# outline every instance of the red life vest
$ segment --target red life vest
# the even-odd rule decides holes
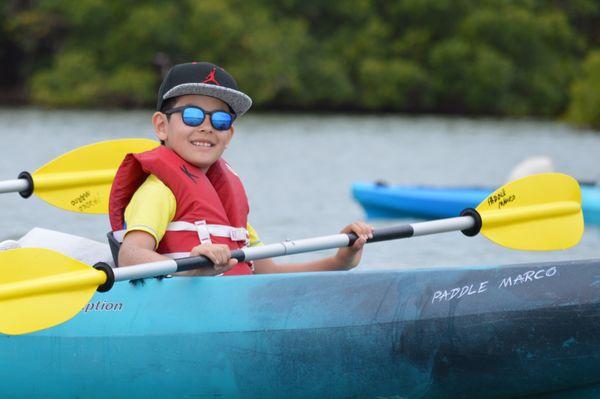
[[[248,239],[246,230],[249,207],[247,197],[241,181],[226,162],[220,159],[211,166],[205,174],[198,168],[185,161],[170,149],[163,145],[147,152],[136,154],[128,154],[117,171],[111,190],[109,204],[109,217],[113,233],[125,228],[124,212],[133,195],[150,174],[154,175],[170,189],[175,197],[177,206],[174,218],[157,248],[158,253],[177,258],[187,256],[193,247],[201,243],[227,244],[232,251],[246,246]],[[252,274],[251,264],[245,262],[241,262],[224,274],[231,275]]]

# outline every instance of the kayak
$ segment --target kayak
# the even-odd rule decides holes
[[[464,208],[474,208],[493,192],[494,188],[474,187],[448,187],[389,185],[373,183],[357,183],[352,184],[352,194],[355,200],[359,202],[364,209],[368,218],[412,218],[433,219],[457,216]],[[600,186],[581,185],[582,201],[585,223],[600,226]]]
[[[600,395],[600,264],[600,259],[512,265],[421,268],[221,277],[146,279],[144,284],[117,283],[108,293],[97,293],[75,318],[61,325],[34,333],[16,336],[0,335],[0,398],[40,397],[57,398],[145,397],[152,398],[215,397],[240,398],[377,398],[389,397],[418,398],[506,398],[538,394],[554,397]],[[107,246],[99,256],[109,254]]]

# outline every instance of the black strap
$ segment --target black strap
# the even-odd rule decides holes
[[[115,266],[116,267],[118,267],[118,256],[121,244],[114,236],[114,232],[111,231],[107,233],[107,237],[109,245],[113,259]]]

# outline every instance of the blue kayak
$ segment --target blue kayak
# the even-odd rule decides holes
[[[368,218],[411,218],[434,219],[458,216],[462,210],[469,207],[474,208],[496,189],[490,188],[477,187],[467,188],[450,188],[426,186],[415,186],[389,185],[373,183],[353,183],[352,188],[352,195],[361,205],[364,209]],[[592,186],[582,185],[581,189],[582,193],[582,206],[584,214],[585,224],[591,224],[600,225],[600,186]]]
[[[0,335],[0,398],[312,398],[503,398],[554,394],[558,397],[600,395],[600,259],[592,260],[498,266],[312,273],[202,278],[148,279],[143,286],[120,282],[108,293],[97,293],[75,318],[54,328],[22,336]]]

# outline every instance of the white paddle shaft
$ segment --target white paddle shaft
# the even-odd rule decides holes
[[[29,189],[29,182],[25,179],[16,179],[14,180],[0,181],[0,193],[4,193],[21,192]]]
[[[347,234],[340,233],[333,235],[317,237],[247,248],[232,251],[232,257],[241,261],[249,261],[343,247],[352,245],[357,238],[353,233]],[[472,216],[458,217],[376,229],[373,233],[373,238],[368,240],[367,243],[434,234],[460,230],[466,230],[472,228],[476,222]],[[212,261],[203,256],[173,259],[118,268],[114,269],[114,281],[128,280],[158,276],[204,267],[213,267]]]

